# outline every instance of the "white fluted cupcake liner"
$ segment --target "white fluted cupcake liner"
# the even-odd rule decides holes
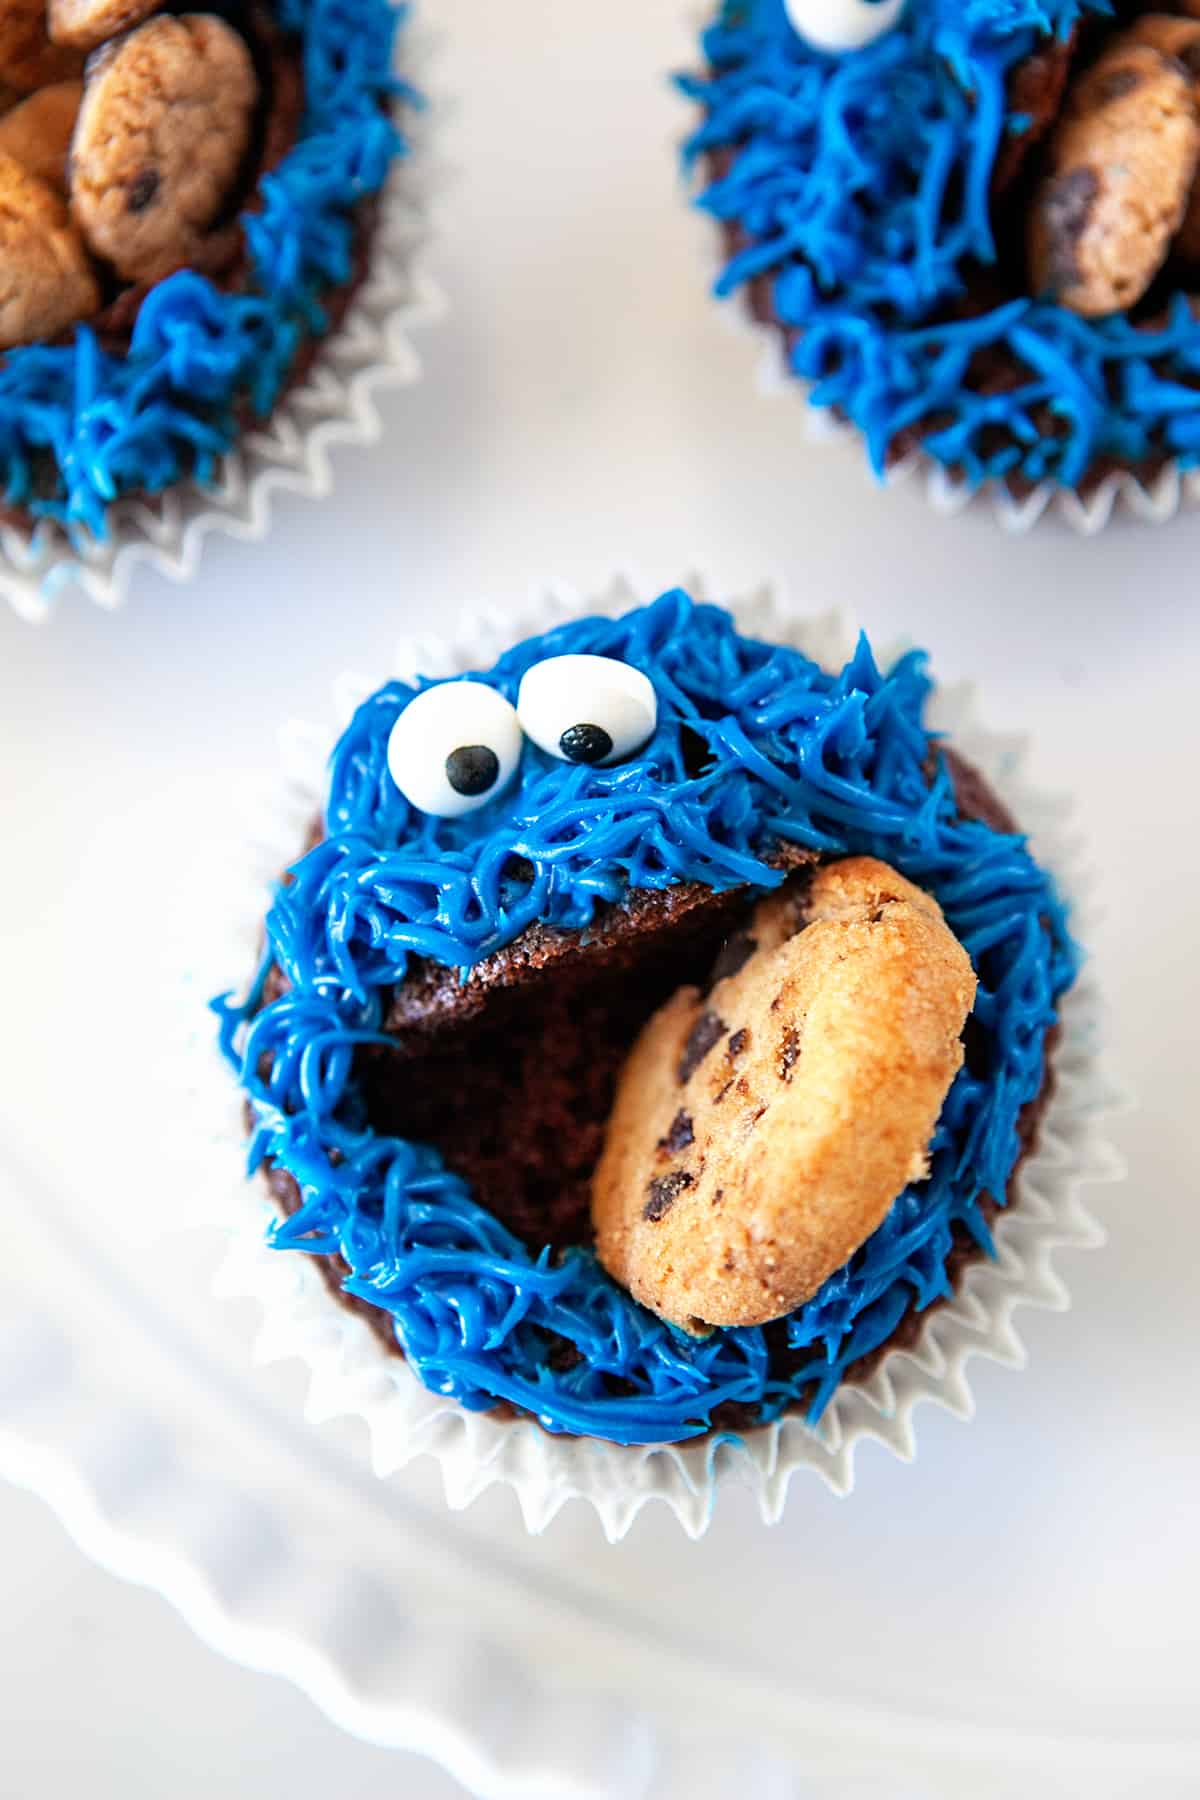
[[[923,488],[926,501],[940,516],[956,516],[971,508],[989,511],[1003,530],[1016,536],[1030,531],[1043,517],[1054,517],[1081,536],[1094,536],[1122,514],[1148,524],[1163,524],[1182,511],[1200,506],[1200,469],[1185,470],[1174,462],[1168,463],[1147,483],[1130,471],[1113,471],[1083,493],[1046,480],[1018,496],[1001,480],[991,480],[975,487],[919,448],[888,464],[882,485],[915,484]],[[838,443],[853,450],[862,464],[864,482],[875,480],[867,467],[862,433],[851,423],[811,403],[811,384],[790,369],[782,332],[776,324],[754,318],[741,291],[719,302],[719,313],[736,335],[752,344],[756,356],[755,379],[759,391],[773,399],[783,395],[802,407],[805,433],[810,442],[823,445]],[[723,267],[714,220],[700,216],[705,238],[701,253],[702,278],[711,291]]]
[[[1054,517],[1081,536],[1093,536],[1122,514],[1149,524],[1163,524],[1181,511],[1200,505],[1200,469],[1183,470],[1174,462],[1166,464],[1148,484],[1130,471],[1113,471],[1084,493],[1046,480],[1022,495],[1014,494],[1003,481],[992,480],[974,487],[923,451],[914,449],[888,466],[884,479],[886,487],[915,482],[923,487],[926,500],[939,516],[957,516],[972,507],[989,510],[1002,529],[1017,536],[1029,531],[1044,517]],[[806,436],[814,443],[848,442],[863,456],[862,436],[852,424],[810,404],[809,385],[790,371],[779,330],[751,319],[742,305],[738,325],[757,341],[760,352],[757,379],[761,391],[773,395],[787,391],[804,402]],[[764,333],[774,341],[760,343]]]
[[[370,247],[368,271],[340,326],[324,340],[308,373],[285,390],[269,419],[241,436],[235,446],[219,460],[215,480],[204,485],[187,478],[154,497],[119,500],[108,510],[108,536],[73,543],[58,522],[42,521],[31,532],[0,524],[0,592],[27,621],[43,622],[57,597],[75,587],[104,609],[121,605],[138,568],[146,564],[180,584],[196,574],[206,539],[216,532],[252,543],[265,539],[271,528],[274,496],[283,492],[324,499],[334,487],[333,449],[341,445],[375,443],[383,430],[376,400],[385,389],[414,383],[421,371],[410,333],[444,311],[442,296],[422,267],[422,254],[431,234],[431,208],[438,175],[430,150],[439,108],[433,105],[404,117],[410,153],[396,161],[382,194]],[[429,52],[419,33],[405,32],[404,69],[424,90]]]
[[[1052,1262],[1057,1247],[1097,1245],[1103,1236],[1081,1201],[1080,1188],[1120,1174],[1101,1121],[1113,1101],[1100,1067],[1097,995],[1087,974],[1064,1002],[1053,1092],[1036,1149],[1020,1167],[1011,1204],[996,1224],[998,1259],[970,1264],[953,1301],[930,1310],[914,1348],[888,1354],[867,1384],[844,1384],[815,1429],[796,1414],[749,1432],[741,1441],[626,1448],[594,1440],[550,1436],[528,1417],[496,1420],[426,1391],[401,1358],[387,1353],[364,1320],[336,1302],[309,1258],[267,1249],[264,1235],[275,1213],[260,1185],[247,1184],[241,1095],[196,1016],[188,1079],[190,1120],[169,1119],[169,1138],[190,1166],[195,1222],[221,1222],[231,1239],[216,1287],[221,1296],[252,1297],[263,1307],[255,1354],[261,1361],[299,1357],[312,1372],[306,1412],[313,1422],[354,1414],[366,1422],[375,1472],[386,1479],[423,1454],[437,1459],[450,1506],[463,1508],[495,1483],[512,1488],[529,1531],[539,1532],[570,1499],[590,1502],[612,1541],[624,1535],[642,1506],[655,1499],[669,1505],[690,1537],[703,1534],[720,1486],[731,1480],[748,1484],[767,1522],[780,1518],[792,1479],[806,1469],[842,1496],[853,1488],[856,1449],[864,1439],[877,1438],[904,1460],[914,1456],[916,1409],[928,1401],[967,1419],[973,1409],[967,1366],[975,1355],[1016,1366],[1025,1358],[1013,1317],[1021,1304],[1063,1310],[1069,1299]],[[392,669],[337,681],[335,718],[324,726],[292,725],[283,732],[283,777],[252,797],[252,846],[233,853],[227,893],[212,891],[207,905],[232,923],[212,950],[210,992],[248,975],[255,964],[272,883],[296,853],[321,798],[327,751],[356,703],[391,674],[446,674],[489,665],[505,645],[584,611],[618,613],[651,596],[619,579],[600,597],[543,596],[521,616],[490,612],[466,622],[452,642],[406,645]],[[939,691],[932,719],[1008,800],[1076,908],[1077,927],[1087,936],[1074,850],[1065,829],[1066,811],[1024,787],[1018,743],[980,731],[968,689]],[[689,590],[731,606],[743,631],[794,644],[825,664],[842,661],[853,643],[838,618],[796,619],[778,607],[767,589],[740,603],[691,578]],[[197,1134],[208,1138],[214,1156],[196,1162]],[[199,1009],[194,956],[189,1009]]]

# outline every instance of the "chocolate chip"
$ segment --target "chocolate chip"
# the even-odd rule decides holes
[[[789,1029],[780,1041],[777,1070],[780,1080],[787,1082],[791,1080],[793,1070],[801,1054],[800,1035],[795,1029]]]
[[[729,978],[738,973],[757,949],[757,940],[745,933],[738,933],[726,940],[715,961],[709,979],[710,990],[720,981]]]
[[[717,1042],[725,1035],[727,1028],[723,1021],[713,1012],[705,1011],[694,1024],[686,1042],[678,1069],[678,1081],[682,1084],[687,1082]]]
[[[742,1055],[749,1041],[749,1028],[740,1028],[731,1036],[727,1049],[727,1055],[731,1061],[736,1060]]]
[[[1092,168],[1079,168],[1050,182],[1043,197],[1046,233],[1050,248],[1048,275],[1049,286],[1055,291],[1078,285],[1082,278],[1076,258],[1077,244],[1087,227],[1092,207],[1099,193],[1100,179]]]
[[[649,1196],[643,1208],[643,1219],[649,1222],[656,1222],[662,1219],[671,1208],[679,1194],[693,1184],[693,1176],[688,1171],[675,1171],[668,1175],[653,1179],[649,1185]]]
[[[149,207],[157,196],[160,185],[160,174],[156,168],[147,168],[140,171],[128,189],[126,203],[128,212],[141,213]]]
[[[720,1207],[724,1198],[724,1188],[719,1188],[715,1190],[710,1199],[710,1205],[713,1207]]]
[[[1099,105],[1104,106],[1124,97],[1138,88],[1142,83],[1142,74],[1133,67],[1117,68],[1110,74],[1102,77],[1095,85],[1094,92],[1095,98]]]
[[[720,1088],[713,1098],[713,1106],[718,1105],[723,1101],[733,1084],[732,1078]]]
[[[680,1109],[675,1116],[665,1137],[659,1140],[658,1149],[674,1156],[694,1142],[693,1119],[684,1111]]]

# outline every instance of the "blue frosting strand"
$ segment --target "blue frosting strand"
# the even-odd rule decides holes
[[[864,638],[843,670],[828,674],[796,650],[741,637],[728,614],[676,591],[618,620],[581,619],[510,649],[482,679],[514,702],[522,673],[541,658],[573,651],[621,658],[651,678],[659,701],[656,734],[634,758],[611,769],[563,764],[527,741],[513,786],[467,817],[436,819],[410,808],[387,772],[387,742],[397,717],[423,687],[390,682],[361,705],[333,753],[324,840],[297,862],[273,902],[260,978],[247,1001],[217,1000],[222,1042],[252,1106],[251,1170],[273,1162],[297,1181],[302,1205],[271,1232],[276,1247],[346,1258],[345,1291],[389,1312],[405,1355],[426,1386],[478,1411],[503,1400],[534,1414],[548,1430],[640,1443],[680,1440],[704,1431],[722,1402],[740,1402],[768,1421],[805,1396],[817,1420],[850,1363],[887,1337],[904,1310],[924,1307],[948,1291],[946,1264],[956,1223],[989,1249],[980,1196],[1002,1201],[1019,1151],[1018,1116],[1042,1085],[1044,1040],[1076,965],[1061,902],[1021,838],[959,817],[945,766],[929,777],[934,744],[922,721],[930,684],[917,651],[882,675]],[[586,1249],[531,1251],[476,1201],[435,1149],[372,1131],[355,1074],[356,1050],[390,1041],[381,1030],[389,996],[416,954],[464,972],[538,920],[585,932],[600,904],[686,881],[766,891],[784,878],[762,858],[781,840],[826,852],[878,855],[935,895],[970,955],[979,980],[966,1064],[950,1090],[932,1147],[929,1178],[906,1189],[874,1236],[785,1325],[795,1367],[783,1379],[762,1328],[724,1329],[696,1341],[639,1307]],[[287,977],[287,992],[263,1006],[261,987],[272,962]],[[709,754],[695,774],[695,735]]]
[[[1111,12],[1108,0],[911,0],[897,25],[862,50],[834,57],[810,47],[789,25],[782,0],[726,0],[703,41],[710,73],[679,80],[706,115],[684,151],[689,167],[710,152],[733,149],[735,165],[701,194],[697,203],[720,221],[738,224],[749,241],[725,266],[716,291],[728,296],[759,275],[769,278],[775,316],[796,338],[789,352],[792,371],[811,385],[811,403],[848,417],[864,434],[873,466],[882,474],[892,446],[915,428],[929,454],[974,485],[1013,475],[1075,487],[1099,458],[1134,466],[1164,455],[1190,467],[1200,458],[1200,320],[1186,294],[1176,294],[1160,321],[1135,326],[1125,314],[1086,320],[1048,301],[1018,296],[958,317],[973,267],[997,262],[988,201],[998,151],[1029,122],[1008,108],[1009,75],[1041,42],[1066,35],[1086,15]],[[1013,386],[995,394],[976,378],[982,357],[1013,371]]]
[[[281,28],[295,35],[301,47],[306,90],[305,112],[296,146],[258,185],[259,210],[243,217],[249,270],[243,291],[225,292],[197,272],[181,271],[152,288],[139,311],[126,354],[105,353],[88,325],[78,326],[70,344],[21,346],[0,359],[0,475],[5,503],[60,522],[75,541],[107,535],[107,507],[123,493],[158,493],[184,476],[211,484],[218,459],[238,436],[237,404],[245,399],[259,418],[270,414],[304,339],[326,327],[322,295],[350,281],[353,271],[354,207],[381,188],[404,143],[384,109],[393,96],[418,99],[391,75],[394,34],[407,9],[384,0],[274,0],[271,8]]]

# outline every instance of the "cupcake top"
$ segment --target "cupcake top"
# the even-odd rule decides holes
[[[157,12],[147,0],[50,0],[50,6],[26,5],[0,32],[0,84],[9,84],[9,109],[0,116],[0,222],[7,268],[0,300],[0,462],[8,520],[55,520],[71,534],[105,535],[107,507],[124,494],[155,494],[186,476],[204,483],[250,419],[268,416],[307,342],[328,328],[330,302],[355,282],[362,227],[355,210],[380,189],[401,143],[389,110],[400,89],[390,70],[398,10],[385,0],[265,0],[254,8],[203,7],[178,15]]]
[[[1075,966],[1061,903],[1021,837],[971,798],[971,779],[943,753],[922,722],[930,684],[917,651],[881,674],[865,639],[843,669],[827,673],[796,650],[743,637],[727,613],[674,592],[620,619],[584,618],[512,648],[488,672],[451,682],[388,683],[359,708],[333,753],[325,814],[270,909],[263,965],[247,1002],[220,1001],[224,1047],[237,1067],[252,1113],[251,1162],[290,1182],[289,1217],[274,1229],[274,1243],[345,1261],[344,1292],[379,1309],[423,1382],[477,1410],[508,1402],[553,1430],[642,1443],[682,1440],[731,1419],[767,1421],[798,1402],[817,1418],[849,1366],[889,1339],[902,1316],[950,1291],[949,1263],[963,1232],[988,1248],[987,1205],[1002,1202],[1021,1148],[1020,1115],[1043,1087],[1045,1038]],[[791,1311],[761,1307],[762,1323],[726,1325],[673,1303],[640,1305],[596,1257],[586,1213],[560,1211],[572,1180],[588,1183],[620,1063],[658,1006],[700,986],[728,1016],[691,1018],[676,1080],[694,1081],[706,1058],[752,1056],[748,1026],[772,1000],[754,986],[754,944],[742,955],[750,916],[761,956],[786,904],[805,914],[776,935],[801,959],[815,917],[854,915],[855,930],[900,922],[942,995],[943,1080],[919,1140],[903,1146],[905,1171],[852,1249]],[[678,1172],[712,1112],[665,1128],[647,1116],[645,1154],[677,1157],[638,1219],[662,1218],[686,1187]],[[787,1083],[800,1043],[767,1074]],[[852,1030],[855,1006],[842,1006],[828,1032]],[[957,1037],[971,1000],[964,1061]]]
[[[709,69],[681,83],[706,114],[687,151],[710,178],[698,202],[721,222],[731,254],[717,289],[747,291],[755,313],[783,330],[793,371],[812,384],[812,403],[833,409],[863,431],[876,469],[916,445],[973,485],[998,477],[1018,490],[1047,480],[1074,488],[1116,466],[1150,475],[1170,459],[1189,467],[1200,455],[1196,372],[1200,355],[1200,203],[1192,202],[1200,147],[1200,9],[1190,0],[1164,0],[1160,7],[1087,0],[726,0],[702,42]]]

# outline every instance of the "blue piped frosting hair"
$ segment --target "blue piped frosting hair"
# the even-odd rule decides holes
[[[243,218],[248,267],[239,291],[223,291],[206,277],[185,270],[158,283],[141,305],[128,348],[120,354],[103,349],[88,325],[77,326],[68,344],[22,346],[0,357],[0,465],[4,503],[63,525],[74,539],[82,532],[104,537],[108,507],[123,494],[157,494],[186,475],[205,485],[215,477],[217,458],[235,443],[244,406],[261,419],[270,413],[307,338],[326,329],[325,297],[352,280],[356,205],[379,191],[403,143],[386,109],[401,88],[391,73],[394,32],[405,9],[384,0],[266,0],[280,28],[297,36],[303,60],[305,109],[296,144],[282,162],[259,182],[259,208]]]
[[[910,0],[897,22],[866,47],[841,55],[822,54],[791,28],[782,0],[725,0],[702,41],[709,72],[681,79],[706,116],[685,149],[689,166],[722,152],[733,161],[699,196],[699,205],[737,233],[739,244],[717,283],[725,296],[762,277],[769,285],[771,314],[788,337],[790,369],[811,386],[811,402],[849,419],[864,435],[875,470],[912,442],[974,487],[990,479],[1075,486],[1106,465],[1151,469],[1169,459],[1189,468],[1200,460],[1200,319],[1187,295],[1177,292],[1151,324],[1123,315],[1086,319],[1000,280],[986,291],[999,262],[989,202],[997,158],[1030,124],[1010,103],[1010,78],[1025,58],[1111,8],[1107,0]]]
[[[250,1169],[278,1168],[295,1181],[300,1206],[271,1232],[277,1249],[346,1260],[345,1292],[389,1314],[398,1345],[424,1384],[476,1411],[504,1402],[534,1415],[547,1430],[631,1443],[674,1442],[705,1432],[724,1402],[763,1422],[800,1403],[816,1421],[851,1364],[886,1341],[908,1310],[925,1308],[950,1290],[947,1262],[957,1227],[989,1250],[984,1197],[1003,1203],[1020,1148],[1018,1119],[1043,1086],[1046,1037],[1076,966],[1061,902],[1022,838],[959,815],[949,774],[922,719],[931,685],[916,651],[882,674],[864,638],[845,667],[829,674],[796,650],[742,637],[727,613],[674,592],[617,620],[586,618],[514,647],[479,679],[514,702],[522,673],[544,658],[573,651],[622,659],[651,679],[659,705],[655,734],[633,758],[611,768],[565,764],[526,741],[512,785],[464,818],[435,818],[412,809],[388,773],[391,728],[426,683],[385,685],[359,708],[333,753],[322,841],[295,864],[273,901],[260,973],[247,1001],[218,1000],[222,1040],[251,1108]],[[766,892],[784,878],[768,857],[783,842],[824,853],[880,856],[934,895],[971,958],[979,981],[969,1058],[949,1092],[933,1144],[928,1178],[905,1189],[878,1230],[810,1300],[770,1332],[786,1336],[785,1373],[764,1328],[719,1329],[703,1340],[684,1335],[638,1305],[581,1245],[560,1254],[521,1241],[480,1204],[435,1148],[373,1130],[358,1079],[357,1053],[381,1043],[390,996],[417,957],[466,971],[537,921],[585,933],[600,907],[643,890],[699,881],[716,891]],[[275,964],[287,988],[266,1004],[263,990]],[[696,773],[695,737],[709,753]]]

